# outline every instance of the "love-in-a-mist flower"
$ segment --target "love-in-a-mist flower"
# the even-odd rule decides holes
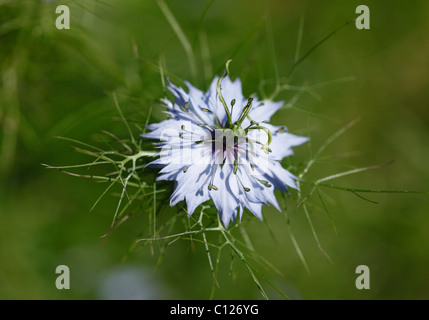
[[[283,167],[279,161],[293,154],[291,147],[307,142],[308,138],[294,135],[287,132],[285,127],[275,126],[268,123],[273,114],[282,107],[284,102],[260,101],[255,97],[247,99],[243,96],[240,80],[231,81],[227,73],[222,77],[215,77],[206,93],[185,82],[190,92],[169,83],[168,88],[175,98],[174,102],[164,99],[168,114],[170,118],[159,123],[151,124],[147,127],[151,132],[142,136],[159,140],[160,157],[149,164],[162,168],[158,180],[175,180],[175,187],[170,199],[171,207],[183,200],[186,201],[188,214],[192,214],[200,204],[212,199],[226,229],[230,221],[242,216],[245,207],[262,220],[261,206],[270,204],[280,210],[279,206],[274,194],[274,188],[286,192],[288,187],[297,188],[295,182],[297,178]]]

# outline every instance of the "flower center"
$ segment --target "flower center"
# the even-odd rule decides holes
[[[236,120],[233,124],[231,116],[236,101],[234,98],[231,102],[231,113],[229,108],[226,103],[221,91],[221,83],[224,78],[229,75],[229,64],[232,60],[228,60],[226,64],[226,70],[224,74],[220,77],[217,83],[216,90],[219,98],[225,110],[227,116],[227,120],[225,128],[232,129],[233,134],[238,130],[244,131],[244,135],[241,131],[239,135],[243,134],[245,137],[250,130],[261,130],[265,131],[268,137],[267,142],[263,145],[261,149],[267,154],[271,152],[271,150],[269,147],[272,141],[272,134],[270,130],[266,127],[260,125],[260,123],[254,121],[249,117],[249,113],[252,107],[253,103],[253,98],[249,98],[247,103],[244,107],[237,121]],[[246,128],[242,129],[241,125],[246,118],[250,121],[250,125]],[[217,122],[220,123],[219,119]]]

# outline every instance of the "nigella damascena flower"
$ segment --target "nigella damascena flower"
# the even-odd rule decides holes
[[[281,166],[280,161],[285,157],[293,154],[291,147],[307,142],[308,138],[294,135],[287,132],[285,127],[275,126],[268,123],[272,115],[283,106],[283,102],[259,101],[256,97],[247,99],[243,96],[241,83],[238,78],[234,82],[225,74],[222,78],[217,77],[213,80],[208,91],[203,92],[186,82],[189,93],[169,82],[168,88],[175,98],[174,102],[164,99],[168,114],[170,118],[159,123],[151,124],[147,127],[151,132],[142,136],[160,140],[160,157],[149,164],[162,168],[158,180],[175,180],[175,188],[169,201],[172,207],[182,200],[186,201],[188,214],[192,214],[200,204],[212,199],[226,228],[230,221],[242,216],[244,208],[248,208],[257,218],[262,219],[261,206],[270,204],[280,210],[274,194],[274,188],[287,193],[287,187],[296,188],[296,177]]]

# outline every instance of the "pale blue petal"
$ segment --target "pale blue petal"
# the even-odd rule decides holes
[[[250,118],[257,122],[268,121],[269,121],[273,114],[277,112],[284,104],[284,102],[283,101],[275,102],[266,102],[266,101],[259,103],[255,101],[252,108],[249,113]]]
[[[213,189],[209,192],[210,196],[213,200],[214,204],[220,215],[222,221],[225,227],[228,228],[229,223],[233,216],[239,204],[238,198],[232,191],[230,186],[228,182],[228,176],[232,173],[233,167],[232,165],[224,165],[223,168],[218,167],[214,176],[213,185],[216,186],[217,190]]]

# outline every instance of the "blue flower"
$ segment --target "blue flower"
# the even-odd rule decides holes
[[[294,154],[291,148],[306,142],[308,138],[294,135],[287,132],[285,127],[275,126],[268,123],[273,114],[282,107],[284,102],[260,101],[255,97],[247,99],[243,96],[241,83],[239,78],[232,82],[226,73],[222,78],[215,77],[207,92],[203,92],[186,82],[189,92],[169,82],[168,88],[175,98],[174,103],[167,99],[163,99],[169,118],[159,123],[151,124],[147,127],[151,132],[142,136],[159,140],[157,144],[160,149],[159,158],[149,164],[161,168],[157,180],[175,180],[175,187],[170,199],[171,207],[183,200],[186,201],[188,214],[191,215],[200,204],[212,199],[224,225],[227,229],[230,221],[242,216],[245,207],[262,220],[261,206],[270,204],[281,211],[274,194],[275,188],[287,193],[288,187],[297,188],[295,183],[296,177],[281,166],[280,162],[283,158]]]

